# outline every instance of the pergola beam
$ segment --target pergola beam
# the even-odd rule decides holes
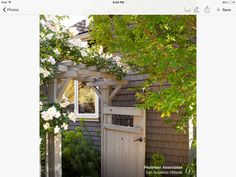
[[[74,64],[74,62],[70,60],[65,61],[61,62],[61,64],[68,66],[73,66]]]
[[[122,87],[122,85],[117,85],[110,95],[109,98],[109,100],[113,100],[112,99],[119,91]]]
[[[128,81],[126,80],[106,80],[104,81],[99,81],[91,83],[87,83],[86,85],[91,87],[92,86],[105,86],[120,85],[124,85],[128,83]]]
[[[100,69],[98,72],[97,69],[95,66],[86,67],[86,65],[82,64],[77,65],[73,65],[73,62],[69,61],[66,62],[64,62],[58,65],[57,70],[59,72],[56,76],[56,78],[60,79],[72,77],[80,77],[77,75],[85,75],[88,77],[93,77],[105,79],[117,80],[118,79],[114,76],[110,74],[107,74],[104,69]]]
[[[73,78],[78,76],[76,71],[72,69],[69,70],[65,72],[56,74],[56,76],[54,76],[58,79],[71,78]]]
[[[61,64],[60,63],[57,67],[57,70],[60,72],[64,72],[68,71],[68,66]]]

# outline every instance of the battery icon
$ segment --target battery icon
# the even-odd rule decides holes
[[[223,1],[223,4],[235,4],[235,1]]]

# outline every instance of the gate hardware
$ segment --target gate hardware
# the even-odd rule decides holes
[[[134,142],[138,141],[142,142],[143,140],[143,138],[141,137],[138,138],[134,140]]]

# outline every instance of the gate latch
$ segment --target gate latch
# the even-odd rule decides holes
[[[133,141],[135,142],[139,141],[142,142],[143,140],[143,138],[141,137],[138,138]]]

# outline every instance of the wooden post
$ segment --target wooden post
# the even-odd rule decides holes
[[[46,176],[49,177],[53,177],[55,176],[54,169],[54,134],[52,133],[47,133],[46,138]]]
[[[189,145],[188,158],[188,162],[191,163],[192,163],[193,160],[196,153],[196,148],[195,150],[192,146],[193,140],[195,136],[196,131],[195,133],[194,128],[192,120],[189,120],[188,125],[188,133]]]
[[[104,111],[103,111],[105,106],[107,106],[111,105],[111,102],[109,98],[110,90],[110,86],[104,86],[102,87],[101,88],[101,97],[103,104],[102,103],[101,120],[101,175],[102,177],[106,177],[105,167],[106,165],[106,147],[104,146],[106,143],[106,137],[104,137],[105,133],[104,124],[110,123],[111,125],[112,121],[112,116],[110,115],[104,115]]]
[[[46,138],[46,176],[49,177],[60,177],[62,176],[61,153],[61,135],[59,132],[55,137],[54,133],[47,133]],[[53,103],[57,101],[57,91],[58,87],[57,84],[57,80],[53,80],[50,84],[49,82],[48,93],[48,95],[49,101]]]

